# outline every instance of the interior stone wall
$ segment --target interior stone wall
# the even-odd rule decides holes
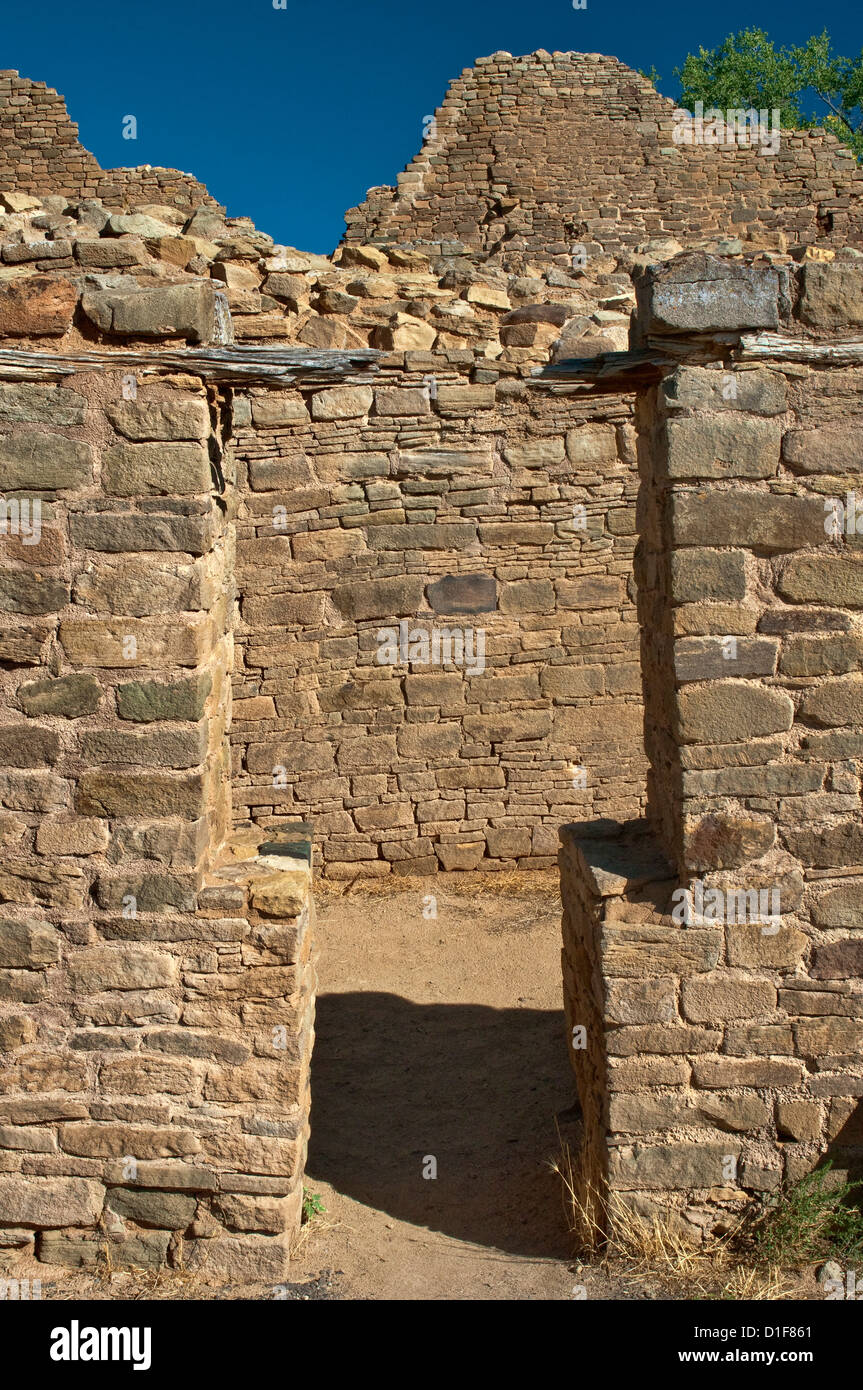
[[[637,816],[643,804],[642,714],[632,571],[637,480],[629,402],[624,396],[589,405],[548,395],[474,364],[473,353],[391,354],[381,360],[375,385],[270,393],[234,400],[232,445],[242,503],[238,533],[238,584],[241,596],[234,684],[234,801],[238,813],[266,826],[296,814],[314,820],[325,872],[337,876],[553,865],[561,820]],[[443,632],[453,634],[450,661],[430,645]],[[386,644],[402,623],[406,646],[387,655]]]
[[[597,836],[595,827],[564,827],[561,861],[564,884],[564,966],[570,1026],[584,1025],[572,1054],[587,1121],[586,1172],[605,1222],[621,1202],[645,1215],[659,1213],[693,1236],[718,1229],[751,1196],[799,1179],[828,1155],[839,1171],[857,1175],[863,1165],[863,996],[861,992],[860,617],[863,595],[856,498],[861,440],[860,306],[863,288],[859,257],[838,257],[833,263],[807,262],[790,278],[768,263],[736,266],[697,255],[647,272],[640,296],[641,334],[679,357],[716,334],[714,363],[667,366],[639,403],[639,449],[644,493],[640,558],[646,739],[651,762],[649,820]]]

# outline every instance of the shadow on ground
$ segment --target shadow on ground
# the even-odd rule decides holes
[[[563,1012],[526,1009],[496,1009],[479,1005],[417,1004],[387,992],[328,993],[318,998],[312,1081],[312,1129],[306,1181],[325,1180],[342,1193],[397,1218],[460,1239],[524,1256],[565,1258],[570,1254],[559,1182],[547,1165],[559,1149],[554,1115],[572,1107],[574,1086],[567,1064]],[[422,1177],[428,1155],[437,1160],[437,1178]]]

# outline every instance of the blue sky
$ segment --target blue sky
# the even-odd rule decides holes
[[[478,57],[502,49],[520,55],[540,48],[610,53],[637,68],[657,67],[665,94],[677,95],[673,71],[698,46],[712,48],[731,32],[758,25],[778,43],[796,43],[827,27],[839,53],[859,54],[863,37],[850,5],[829,0],[814,9],[798,0],[695,6],[688,0],[587,0],[587,9],[575,11],[570,0],[436,0],[426,5],[387,0],[286,0],[286,9],[275,9],[272,0],[53,0],[12,7],[7,1],[0,37],[0,65],[63,91],[83,142],[105,167],[149,163],[179,168],[197,175],[232,215],[247,215],[279,241],[317,252],[330,252],[343,234],[343,210],[362,200],[368,187],[392,182],[421,144],[423,116],[441,103],[448,82]],[[123,116],[137,117],[138,140],[122,139]]]

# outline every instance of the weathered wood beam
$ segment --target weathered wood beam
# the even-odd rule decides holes
[[[583,359],[573,358],[546,365],[529,381],[529,385],[557,394],[600,394],[637,390],[657,383],[664,374],[685,362],[704,364],[717,361],[791,361],[816,365],[863,365],[863,339],[827,343],[795,338],[783,334],[766,331],[752,334],[722,333],[686,336],[650,336],[644,346],[621,352],[610,352]]]
[[[636,390],[659,380],[664,371],[675,364],[675,359],[655,350],[647,348],[623,352],[609,352],[590,358],[565,359],[545,366],[528,382],[530,386],[549,390],[555,394],[577,391],[601,394]]]
[[[774,333],[764,332],[756,334],[745,334],[741,336],[739,347],[734,356],[740,360],[769,360],[831,365],[863,365],[863,339],[832,342],[805,341]]]
[[[42,381],[93,370],[174,372],[186,371],[214,383],[256,385],[325,384],[334,380],[363,379],[376,372],[380,352],[369,348],[344,351],[250,345],[215,347],[142,350],[123,348],[112,350],[93,349],[60,354],[38,350],[0,347],[0,379]]]

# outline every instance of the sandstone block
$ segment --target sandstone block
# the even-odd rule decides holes
[[[170,551],[202,555],[210,549],[212,538],[212,523],[210,517],[203,515],[182,516],[172,514],[87,512],[73,514],[70,518],[70,532],[74,543],[90,550],[116,553],[125,552]]]
[[[311,415],[314,420],[323,420],[356,419],[366,416],[371,409],[375,397],[371,387],[359,387],[336,387],[315,393],[311,399]]]
[[[95,619],[71,619],[60,623],[60,642],[69,662],[76,665],[120,669],[139,666],[151,667],[198,666],[208,653],[214,636],[209,620],[178,618],[169,626],[154,619],[117,617],[107,622]]]
[[[404,416],[427,415],[431,410],[429,394],[424,388],[378,387],[374,392],[375,414],[385,416]]]
[[[211,343],[215,337],[216,314],[216,291],[211,281],[200,280],[190,283],[163,286],[155,289],[138,289],[88,290],[83,295],[81,305],[83,312],[101,331],[109,335],[148,338],[183,337],[194,343]]]
[[[12,281],[0,286],[0,337],[15,337],[62,336],[70,327],[77,300],[77,290],[67,279],[58,278],[49,280],[28,277],[20,281]]]
[[[700,974],[715,969],[722,944],[721,931],[711,928],[688,928],[684,930],[659,926],[620,926],[609,924],[603,929],[602,944],[604,971],[610,977],[643,978],[649,975],[666,976],[670,974],[685,976]]]
[[[730,643],[727,638],[706,636],[679,638],[674,645],[674,668],[677,681],[684,682],[735,677],[769,676],[774,675],[779,647],[778,639],[768,637],[736,638]]]
[[[0,611],[34,615],[48,614],[63,608],[69,602],[70,592],[68,583],[63,580],[45,577],[38,573],[6,570],[0,572]]]
[[[145,768],[172,768],[180,770],[191,769],[203,763],[207,754],[208,733],[206,725],[202,722],[190,729],[172,729],[142,732],[130,732],[114,730],[88,730],[80,735],[79,744],[81,752],[86,762],[104,767],[113,764],[122,764]]]
[[[727,928],[727,956],[729,965],[733,967],[758,967],[794,969],[798,966],[808,945],[808,939],[804,933],[793,927],[782,924],[776,934],[770,934],[771,928],[765,933],[763,925],[737,922]]]
[[[707,600],[742,600],[746,593],[745,553],[739,550],[718,550],[695,548],[673,552],[671,556],[671,593],[673,601],[679,603]]]
[[[358,621],[373,618],[392,620],[406,615],[415,614],[422,601],[424,589],[422,578],[415,576],[405,576],[375,580],[359,581],[349,585],[338,586],[333,590],[332,599],[338,609],[345,617]]]
[[[674,543],[685,546],[696,545],[746,546],[779,552],[824,543],[824,505],[816,498],[784,496],[736,489],[732,491],[695,490],[675,492],[671,501],[671,518]],[[826,595],[820,595],[822,601],[830,601]]]
[[[606,1034],[606,1045],[609,1056],[640,1056],[648,1054],[688,1055],[715,1051],[722,1042],[722,1032],[673,1022],[618,1027]]]
[[[777,422],[751,417],[738,413],[669,420],[666,425],[667,445],[665,464],[668,476],[676,479],[771,478],[779,472],[781,428]]]
[[[0,382],[0,421],[49,424],[57,426],[76,425],[84,422],[86,409],[86,398],[66,387]]]
[[[94,713],[98,709],[103,694],[101,686],[95,676],[87,674],[73,674],[56,678],[46,678],[23,684],[18,690],[18,700],[25,713],[30,717],[42,715],[57,715],[71,719]]]
[[[778,373],[762,368],[729,371],[723,368],[713,369],[686,366],[679,368],[665,379],[661,388],[667,407],[708,411],[729,410],[767,416],[782,414],[787,410],[787,389],[785,379]]]
[[[584,424],[566,432],[566,455],[571,464],[604,465],[617,463],[618,456],[616,434],[613,426],[600,424]]]
[[[103,820],[79,817],[67,820],[42,820],[37,828],[36,845],[38,853],[48,856],[89,855],[102,852],[107,848],[110,838],[108,828]]]
[[[551,613],[555,605],[555,591],[551,580],[529,579],[504,584],[501,589],[499,608],[502,613],[515,615]]]
[[[479,535],[482,543],[489,546],[512,547],[527,545],[543,546],[551,543],[554,538],[554,528],[550,523],[509,521],[511,522],[480,524]]]
[[[851,328],[863,325],[863,270],[853,263],[806,261],[802,274],[803,290],[799,305],[799,314],[803,322],[813,327],[830,329]]]
[[[0,917],[0,967],[8,969],[43,970],[59,961],[59,940],[57,932],[49,923],[36,920],[18,920]]]
[[[60,757],[61,747],[59,736],[54,730],[26,724],[0,724],[0,765],[8,767],[21,767],[36,768],[54,765]]]
[[[813,1142],[819,1139],[821,1132],[822,1115],[821,1107],[817,1102],[786,1100],[779,1100],[776,1104],[776,1124],[780,1137],[802,1142]]]
[[[781,573],[778,583],[779,592],[792,602],[833,604],[841,608],[863,608],[863,556],[819,555],[804,555],[792,557]]]
[[[295,535],[291,541],[295,560],[302,563],[313,563],[317,561],[329,562],[362,552],[366,549],[365,541],[359,530],[345,530],[340,527]]]
[[[129,1154],[141,1159],[153,1159],[185,1156],[200,1151],[200,1140],[191,1131],[176,1127],[166,1128],[114,1123],[81,1123],[64,1124],[60,1128],[60,1144],[67,1153],[88,1157],[122,1157]]]
[[[48,1179],[16,1175],[0,1175],[0,1224],[41,1228],[72,1226],[93,1226],[102,1211],[105,1190],[101,1183],[83,1178],[52,1177]]]
[[[399,756],[405,758],[436,759],[458,755],[462,740],[461,729],[457,723],[445,723],[443,724],[428,724],[406,725],[400,729],[397,738]]]
[[[177,960],[165,953],[132,946],[92,946],[73,951],[68,960],[67,967],[71,988],[86,994],[108,990],[144,990],[168,988],[175,984],[178,976]],[[160,1156],[121,1148],[120,1152],[133,1152],[142,1157]]]
[[[493,468],[493,456],[490,449],[463,448],[421,449],[398,452],[395,469],[396,476],[440,478],[453,475],[490,474]]]
[[[193,495],[208,492],[211,486],[211,472],[208,454],[205,448],[191,443],[158,442],[118,444],[107,450],[103,460],[102,485],[105,492],[116,496],[133,497],[144,495]]]
[[[76,809],[80,814],[96,816],[136,816],[147,819],[176,815],[191,820],[197,819],[205,810],[205,782],[201,775],[172,776],[166,773],[111,773],[94,770],[83,773],[79,780],[76,796]]]
[[[676,1019],[676,980],[671,976],[645,980],[636,980],[608,978],[605,983],[606,991],[605,1015],[607,1020],[615,1024],[629,1024],[671,1022]]]
[[[721,1057],[714,1058],[700,1057],[693,1060],[693,1085],[707,1089],[722,1089],[728,1087],[766,1087],[795,1086],[801,1081],[803,1073],[803,1063],[792,1059],[782,1060]]]
[[[793,1026],[798,1052],[807,1057],[816,1057],[835,1054],[859,1054],[863,1045],[863,1022],[854,1019],[825,1017],[802,1019]]]
[[[559,605],[563,608],[585,609],[621,607],[623,599],[621,581],[617,576],[589,575],[572,580],[559,580],[556,586]]]
[[[265,395],[253,398],[251,404],[253,421],[256,425],[263,428],[282,426],[296,426],[309,423],[310,414],[301,395],[292,393],[271,391]]]
[[[729,1140],[722,1143],[681,1143],[650,1146],[639,1145],[634,1148],[612,1149],[609,1156],[609,1179],[615,1189],[680,1189],[705,1188],[725,1185],[725,1171],[729,1152],[735,1153],[735,1141]]]
[[[689,687],[678,692],[677,703],[679,734],[683,743],[726,743],[758,737],[790,729],[794,716],[793,702],[785,692],[736,680],[724,680],[701,686]]]
[[[480,743],[496,743],[543,738],[547,738],[551,732],[552,721],[550,711],[546,710],[528,711],[503,711],[496,713],[469,715],[464,718],[464,731],[468,738]]]
[[[858,670],[863,664],[863,637],[855,633],[833,637],[809,636],[789,637],[784,641],[778,671],[789,676],[804,676],[830,674],[841,674]]]
[[[830,980],[856,979],[863,973],[863,939],[852,939],[819,945],[814,948],[810,974],[812,978]]]
[[[137,722],[152,722],[162,720],[187,720],[196,722],[203,717],[208,696],[212,688],[212,677],[205,673],[179,680],[167,682],[148,681],[121,683],[116,688],[118,714],[121,719]]]
[[[448,575],[429,585],[427,591],[428,601],[434,612],[444,614],[467,614],[494,611],[497,605],[496,595],[497,587],[494,575],[478,574]]]
[[[778,327],[778,303],[779,283],[776,268],[766,265],[746,265],[721,259],[700,251],[683,253],[664,265],[648,266],[636,282],[639,325],[644,334],[707,332]]]
[[[132,1221],[139,1225],[167,1230],[185,1230],[193,1219],[197,1203],[194,1197],[176,1193],[114,1187],[109,1189],[106,1205],[121,1217]]]
[[[826,928],[845,928],[854,929],[863,926],[863,880],[855,879],[820,894],[817,898],[813,907],[813,920],[819,926]]]
[[[447,871],[458,870],[467,871],[475,869],[483,858],[486,843],[482,840],[466,840],[462,842],[442,842],[435,846],[436,853],[443,867]]]
[[[782,447],[783,456],[798,472],[838,474],[858,472],[863,456],[863,427],[847,423],[843,423],[812,428],[793,429],[784,436]]]
[[[738,978],[717,973],[688,979],[683,982],[681,999],[685,1016],[696,1022],[711,1023],[719,1020],[747,1018],[770,1012],[776,1007],[776,988],[767,981]]]
[[[107,414],[117,432],[132,441],[162,441],[201,440],[207,437],[210,427],[209,413],[206,401],[179,396],[160,400],[141,399],[134,401],[121,401],[107,406]]]
[[[434,550],[459,550],[475,541],[476,531],[472,522],[455,522],[419,523],[400,525],[379,524],[370,527],[367,536],[367,544],[371,550],[394,550],[401,551],[417,549]]]
[[[508,444],[504,451],[504,457],[507,463],[516,468],[541,468],[565,462],[565,442],[561,436],[547,439],[530,440],[526,442]]]

